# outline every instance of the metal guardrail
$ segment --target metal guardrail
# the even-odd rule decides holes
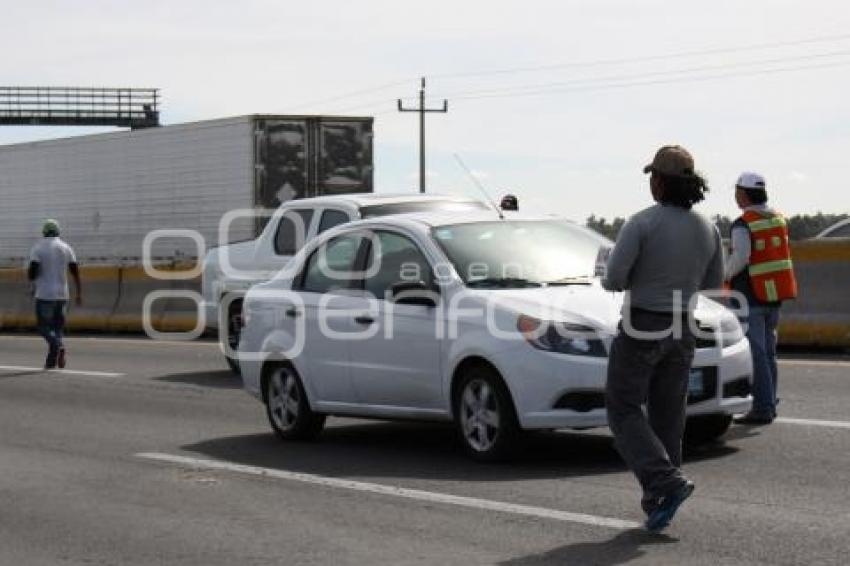
[[[0,125],[48,125],[111,126],[141,128],[159,126],[159,104],[161,100],[158,89],[138,88],[56,87],[44,87],[6,86],[0,88]]]

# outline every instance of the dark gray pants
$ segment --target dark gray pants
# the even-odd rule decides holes
[[[610,352],[606,390],[606,403],[609,425],[614,435],[617,449],[643,488],[643,509],[649,511],[657,499],[682,484],[684,478],[680,468],[681,464],[689,370],[693,361],[695,342],[685,323],[683,336],[679,337],[669,336],[656,340],[640,340],[626,334],[621,325]],[[644,312],[632,314],[632,326],[641,330],[655,331],[670,327],[671,315]]]

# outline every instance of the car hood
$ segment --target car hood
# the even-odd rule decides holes
[[[489,290],[475,290],[474,293],[501,310],[522,314],[545,320],[574,323],[590,327],[605,334],[615,334],[620,319],[625,293],[605,291],[596,279],[591,285],[576,285],[533,288]],[[703,296],[699,296],[695,313],[697,320],[711,326],[719,326],[721,319],[734,317],[725,307]]]

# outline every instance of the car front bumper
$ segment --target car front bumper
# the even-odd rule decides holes
[[[521,427],[527,429],[589,428],[607,426],[607,414],[603,404],[608,362],[607,358],[572,356],[535,350],[529,347],[525,354],[505,356],[499,360],[499,365],[512,393]],[[687,412],[689,416],[716,414],[733,414],[748,411],[753,399],[748,393],[751,382],[752,364],[749,342],[745,339],[728,347],[701,348],[696,351],[692,368],[702,370],[705,380],[701,395],[689,397]]]

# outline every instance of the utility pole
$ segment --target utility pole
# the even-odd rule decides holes
[[[398,112],[418,112],[420,115],[420,193],[425,193],[425,133],[425,113],[430,112],[437,112],[446,113],[448,110],[448,104],[447,100],[443,100],[443,108],[429,109],[425,107],[425,77],[422,77],[418,108],[404,108],[402,104],[402,100],[398,98]]]

